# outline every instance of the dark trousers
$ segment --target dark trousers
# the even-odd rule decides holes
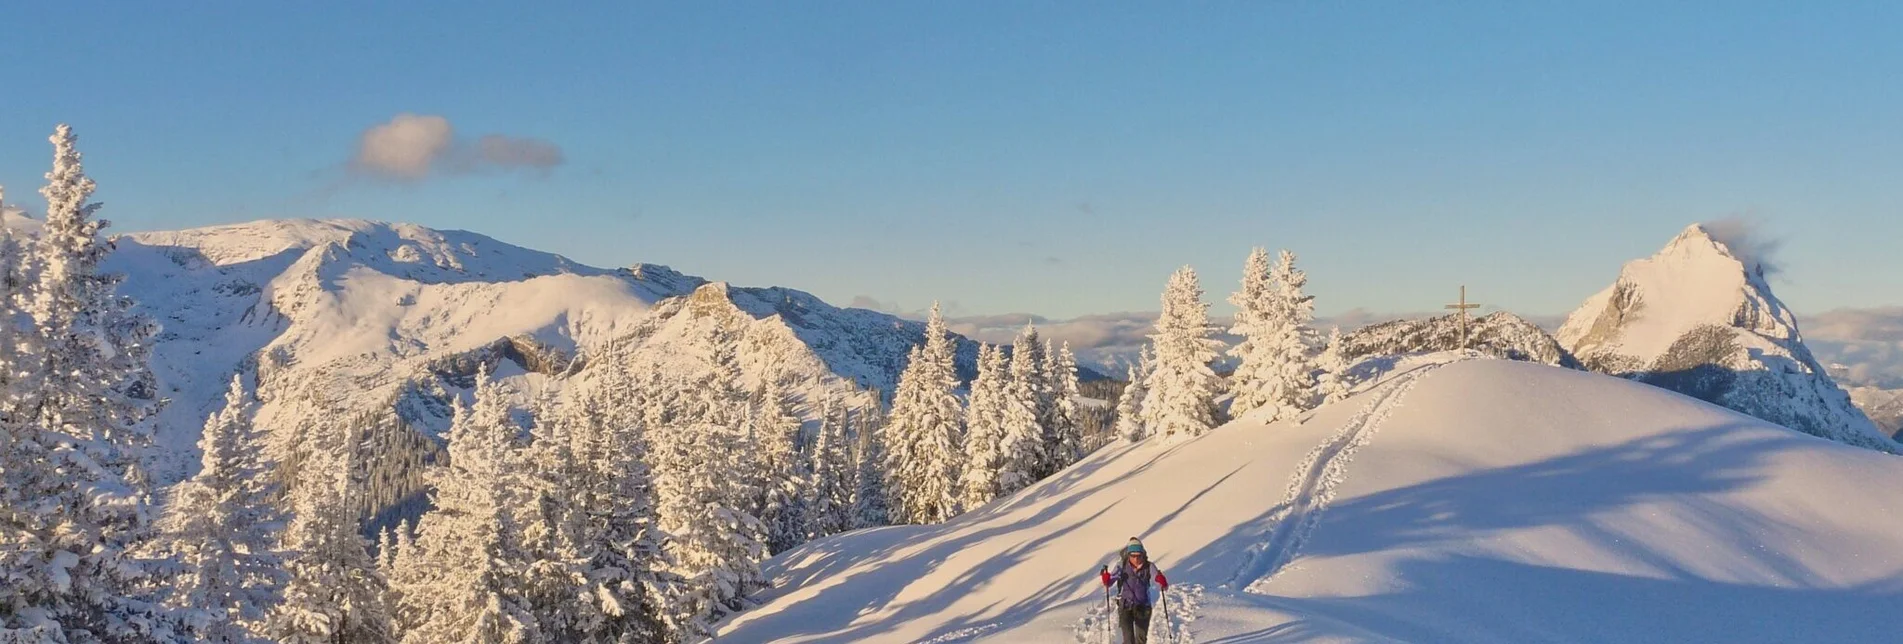
[[[1146,644],[1151,616],[1151,605],[1133,606],[1119,606],[1118,616],[1124,644]]]

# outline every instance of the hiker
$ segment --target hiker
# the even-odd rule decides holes
[[[1099,571],[1105,587],[1116,586],[1117,613],[1124,644],[1146,644],[1151,617],[1152,599],[1149,587],[1153,577],[1160,590],[1167,591],[1168,580],[1148,559],[1142,543],[1133,536],[1121,551],[1120,561],[1114,569],[1106,566]]]

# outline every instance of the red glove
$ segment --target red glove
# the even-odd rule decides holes
[[[1167,579],[1161,571],[1158,571],[1156,578],[1157,582],[1162,590],[1167,590],[1169,584]]]
[[[1100,573],[1103,585],[1107,587],[1112,585],[1112,579],[1106,568],[1100,571]]]

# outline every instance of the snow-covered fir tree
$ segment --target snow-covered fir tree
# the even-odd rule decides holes
[[[954,370],[952,338],[935,302],[926,327],[925,345],[914,349],[902,374],[886,424],[886,435],[891,438],[886,457],[893,517],[896,522],[916,524],[939,523],[959,514],[962,505],[958,492],[964,460],[963,407],[957,393],[958,381]]]
[[[1138,442],[1146,436],[1140,416],[1140,403],[1144,396],[1142,373],[1135,365],[1126,368],[1126,385],[1119,397],[1116,409],[1116,423],[1114,431],[1115,435],[1129,442]]]
[[[811,486],[811,473],[801,447],[802,422],[794,413],[780,374],[765,375],[754,397],[753,430],[760,447],[763,496],[758,517],[767,526],[769,553],[782,552],[805,541],[807,521],[803,502]]]
[[[860,412],[855,419],[856,429],[853,436],[855,447],[853,459],[855,463],[851,504],[851,528],[855,529],[890,525],[890,502],[888,494],[888,478],[884,467],[887,438],[883,414],[876,396],[872,405]]]
[[[524,558],[512,567],[518,571],[517,591],[533,616],[539,638],[566,641],[581,641],[603,621],[597,604],[587,600],[596,592],[586,575],[586,517],[581,497],[587,483],[584,468],[581,420],[575,416],[578,405],[564,405],[546,394],[533,400],[533,442],[526,447],[507,451],[519,455],[503,478],[509,510],[519,527],[514,533],[520,540],[519,554]]]
[[[675,636],[677,627],[667,607],[681,583],[665,550],[667,538],[657,522],[646,429],[638,420],[614,422],[604,408],[640,409],[646,403],[635,388],[600,389],[567,409],[569,419],[579,430],[577,460],[581,463],[575,511],[583,518],[581,548],[583,576],[595,591],[578,603],[592,603],[591,612],[581,617],[577,641],[602,642],[661,642]]]
[[[1316,361],[1320,374],[1318,378],[1317,389],[1321,402],[1335,402],[1348,396],[1354,384],[1349,370],[1352,365],[1345,355],[1340,328],[1332,328],[1326,341],[1325,348]]]
[[[0,628],[0,638],[82,641],[148,640],[170,637],[169,624],[140,584],[147,567],[129,555],[154,534],[146,504],[150,495],[141,462],[151,437],[146,418],[156,409],[146,343],[157,330],[151,321],[130,311],[131,301],[114,293],[121,276],[98,271],[108,248],[99,231],[108,224],[94,217],[100,204],[88,202],[96,186],[85,174],[72,129],[60,124],[52,138],[55,159],[42,192],[49,205],[37,240],[8,246],[7,308],[3,334],[6,391],[0,425],[0,506],[11,510],[0,514]]]
[[[162,553],[172,564],[166,572],[164,602],[181,622],[181,634],[202,641],[224,643],[262,641],[264,615],[275,605],[284,579],[272,532],[273,508],[264,473],[268,465],[259,461],[259,440],[252,423],[254,407],[240,377],[233,377],[222,410],[208,418],[200,438],[201,468],[195,476],[173,487],[159,523]]]
[[[1239,361],[1229,380],[1229,389],[1232,394],[1229,412],[1236,416],[1274,404],[1270,389],[1279,365],[1277,356],[1273,355],[1271,337],[1276,331],[1276,322],[1279,318],[1277,297],[1271,276],[1272,265],[1269,253],[1264,247],[1254,247],[1246,260],[1240,287],[1227,301],[1236,307],[1230,332],[1241,339],[1227,353]]]
[[[999,446],[997,484],[999,496],[1012,494],[1036,482],[1047,465],[1047,455],[1044,426],[1040,424],[1040,411],[1048,400],[1043,395],[1045,381],[1040,364],[1041,346],[1034,328],[1027,327],[1016,339],[1006,365],[998,399]]]
[[[1151,338],[1155,351],[1154,366],[1145,384],[1146,393],[1140,412],[1149,431],[1170,441],[1199,436],[1219,424],[1219,412],[1214,401],[1221,388],[1221,380],[1210,367],[1220,345],[1213,337],[1197,276],[1192,268],[1185,266],[1171,275],[1161,300],[1162,310]]]
[[[478,376],[473,407],[457,404],[448,437],[449,463],[430,474],[432,510],[419,520],[415,545],[398,553],[396,566],[405,585],[396,589],[402,619],[403,643],[448,642],[533,642],[541,635],[519,582],[523,557],[512,542],[515,531],[506,482],[515,428],[505,394],[490,380],[486,369]]]
[[[767,527],[748,510],[761,495],[754,476],[735,476],[758,466],[758,448],[745,432],[746,396],[741,394],[733,333],[717,323],[711,332],[712,354],[703,374],[689,383],[685,406],[666,421],[655,463],[662,465],[657,482],[662,528],[670,537],[667,548],[684,582],[669,609],[672,618],[688,635],[703,633],[707,625],[749,605],[748,595],[766,585],[759,563],[767,557]]]
[[[1047,345],[1033,325],[1028,323],[1013,341],[1010,364],[1011,394],[1013,400],[1028,403],[1032,416],[1034,443],[1028,451],[1015,453],[1018,457],[1029,459],[1023,474],[1028,480],[1025,484],[1039,480],[1055,471],[1054,463],[1059,459],[1050,450],[1056,442],[1056,408]]]
[[[339,642],[381,643],[395,641],[390,609],[386,602],[388,586],[368,550],[369,542],[360,534],[358,518],[347,499],[356,494],[353,475],[361,462],[359,451],[361,436],[353,431],[339,435],[312,437],[308,466],[310,475],[302,477],[290,497],[293,516],[283,534],[279,548],[285,559],[288,578],[281,600],[266,619],[266,631],[271,640],[291,644],[325,644]]]
[[[999,495],[999,481],[1004,435],[1002,404],[1008,373],[1004,356],[996,347],[985,345],[980,348],[978,372],[970,387],[965,417],[967,427],[965,443],[968,454],[961,489],[964,508],[975,508],[988,503]]]
[[[807,526],[806,539],[810,540],[844,531],[850,526],[851,490],[853,465],[850,460],[851,445],[847,443],[846,420],[847,410],[842,405],[829,399],[822,403],[820,412],[821,424],[813,442],[809,460],[813,483],[805,499]]]
[[[1296,255],[1284,249],[1271,271],[1270,307],[1261,322],[1253,351],[1259,365],[1256,372],[1262,379],[1260,391],[1262,406],[1274,410],[1269,421],[1291,419],[1317,404],[1315,351],[1315,333],[1311,326],[1313,319],[1313,296],[1305,294],[1306,274],[1295,267]]]
[[[1084,438],[1076,401],[1079,389],[1075,357],[1066,342],[1054,348],[1047,344],[1043,372],[1050,401],[1050,424],[1047,428],[1044,452],[1046,458],[1047,476],[1067,467],[1081,458],[1084,453]]]

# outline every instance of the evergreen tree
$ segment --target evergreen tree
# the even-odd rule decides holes
[[[885,467],[887,431],[876,395],[872,403],[858,415],[858,423],[854,438],[856,447],[852,500],[852,527],[856,529],[889,525],[892,520]]]
[[[1325,349],[1317,360],[1317,366],[1320,371],[1317,388],[1323,402],[1335,402],[1348,396],[1354,384],[1349,371],[1353,364],[1345,355],[1340,328],[1332,328],[1325,345]]]
[[[673,637],[677,627],[668,608],[681,580],[670,570],[675,567],[665,551],[666,538],[657,521],[646,428],[637,420],[613,424],[603,409],[621,406],[636,410],[646,403],[632,388],[599,391],[583,401],[578,417],[572,419],[582,431],[578,459],[583,464],[577,511],[584,520],[583,544],[584,576],[596,591],[583,601],[594,603],[595,622],[582,624],[580,642],[661,642]]]
[[[767,527],[748,510],[761,495],[753,477],[735,475],[758,467],[758,448],[745,432],[746,398],[738,393],[739,372],[732,333],[716,325],[712,339],[713,351],[705,372],[691,384],[691,402],[671,421],[662,436],[668,452],[656,460],[667,465],[658,481],[662,529],[670,536],[667,549],[684,581],[668,612],[686,634],[704,634],[707,625],[749,605],[747,595],[767,585],[759,563],[766,558]]]
[[[177,565],[169,572],[164,603],[178,614],[186,634],[201,641],[227,643],[256,641],[262,632],[262,617],[274,606],[282,579],[281,561],[267,533],[272,519],[270,491],[263,486],[265,465],[258,461],[258,437],[251,423],[254,409],[239,377],[233,378],[221,411],[209,417],[200,440],[201,470],[192,478],[173,487],[159,527],[162,532],[162,552]]]
[[[394,640],[390,613],[385,601],[388,586],[369,553],[367,540],[359,533],[358,521],[347,500],[354,494],[353,473],[362,461],[358,453],[360,436],[353,431],[340,435],[310,437],[309,473],[290,494],[293,516],[280,542],[289,578],[281,601],[267,618],[266,631],[274,641],[291,644],[323,644],[341,642],[378,644]]]
[[[1040,474],[1045,468],[1047,451],[1043,427],[1038,420],[1045,399],[1041,397],[1044,382],[1039,365],[1041,353],[1035,330],[1029,327],[1016,338],[1010,358],[1004,368],[997,414],[1000,428],[1000,441],[997,470],[997,496],[1012,494],[1027,487],[1041,478]]]
[[[1051,450],[1056,441],[1057,413],[1047,346],[1034,326],[1028,323],[1013,342],[1010,368],[1013,390],[1012,399],[1028,404],[1031,415],[1033,444],[1018,456],[1028,459],[1023,474],[1027,479],[1025,485],[1042,479],[1055,471],[1054,465],[1058,458]]]
[[[524,451],[527,462],[509,471],[524,474],[504,474],[505,489],[515,491],[506,497],[512,506],[508,513],[519,521],[522,561],[515,568],[521,572],[520,591],[542,638],[564,641],[582,641],[604,621],[592,599],[596,590],[586,575],[587,541],[583,495],[588,491],[583,422],[576,414],[576,405],[560,405],[545,396],[535,402],[534,442]]]
[[[1114,433],[1128,442],[1138,442],[1147,436],[1140,415],[1140,406],[1145,394],[1143,383],[1144,371],[1133,364],[1125,370],[1127,383],[1119,398],[1116,410],[1116,423]]]
[[[1295,267],[1295,254],[1284,249],[1271,272],[1271,300],[1273,305],[1262,325],[1264,329],[1258,354],[1263,357],[1262,366],[1264,405],[1275,410],[1269,421],[1291,419],[1316,404],[1315,332],[1311,327],[1313,316],[1313,297],[1302,292],[1307,281],[1305,274]]]
[[[962,511],[958,490],[964,458],[962,405],[956,392],[958,384],[953,364],[953,344],[935,302],[927,324],[924,347],[914,349],[901,376],[886,429],[892,440],[888,447],[887,464],[894,519],[902,523],[927,524],[943,522]]]
[[[1048,468],[1052,474],[1074,463],[1084,455],[1084,439],[1076,402],[1079,390],[1075,357],[1066,342],[1054,350],[1047,344],[1044,375],[1051,398],[1051,424],[1048,429],[1045,448]]]
[[[966,412],[967,431],[966,444],[969,454],[962,483],[963,506],[974,509],[988,503],[999,495],[999,477],[1003,454],[1004,431],[1001,400],[1005,392],[1005,379],[1009,377],[1004,356],[996,347],[985,345],[980,348],[978,373],[971,385]]]
[[[1230,379],[1229,389],[1233,394],[1228,412],[1237,417],[1274,403],[1269,391],[1275,372],[1280,366],[1270,347],[1279,316],[1277,298],[1271,275],[1272,267],[1269,255],[1265,248],[1255,246],[1246,260],[1240,288],[1227,300],[1237,308],[1229,333],[1240,337],[1240,341],[1227,352],[1239,362]]]
[[[108,223],[94,218],[100,204],[88,202],[96,186],[85,174],[72,129],[61,124],[50,139],[56,153],[42,193],[49,205],[38,239],[22,244],[10,235],[0,251],[8,276],[0,354],[6,390],[0,408],[0,518],[0,636],[74,641],[159,639],[170,636],[168,623],[140,585],[146,566],[128,554],[152,537],[148,483],[140,462],[151,438],[145,419],[156,409],[145,344],[156,331],[151,321],[130,311],[131,301],[113,293],[122,276],[100,272],[98,264],[109,250],[99,231]]]
[[[761,470],[765,473],[763,489],[764,496],[759,517],[767,527],[769,552],[776,553],[792,548],[805,540],[806,519],[802,502],[811,487],[811,472],[800,450],[802,422],[793,412],[779,374],[762,377],[754,414],[756,433],[761,449]]]
[[[1150,431],[1172,441],[1199,436],[1217,425],[1219,413],[1214,400],[1221,387],[1220,379],[1209,366],[1216,359],[1219,342],[1212,338],[1207,316],[1208,305],[1203,300],[1194,269],[1186,266],[1172,274],[1162,297],[1162,310],[1151,338],[1155,351],[1154,367],[1146,382],[1146,395],[1141,406],[1144,422]]]
[[[808,525],[805,538],[809,540],[841,532],[848,528],[851,503],[852,464],[849,459],[851,446],[847,443],[845,410],[838,404],[829,400],[821,408],[821,424],[811,450],[810,465],[813,483],[805,500]]]
[[[509,543],[513,531],[505,475],[511,465],[509,453],[515,429],[505,397],[484,370],[479,376],[473,408],[457,404],[448,437],[449,463],[430,474],[434,510],[420,519],[415,546],[399,553],[397,564],[406,587],[398,589],[406,643],[459,642],[497,643],[534,641],[541,635],[529,606],[525,606],[517,568],[523,557]]]

